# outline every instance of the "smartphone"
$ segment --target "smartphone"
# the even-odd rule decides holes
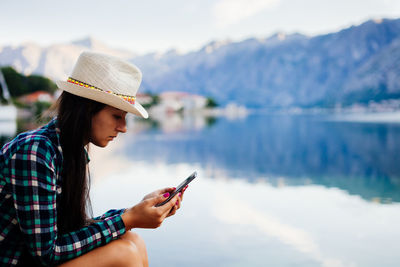
[[[170,196],[164,201],[155,205],[157,207],[161,206],[165,204],[171,200],[175,195],[183,190],[185,186],[189,184],[191,181],[197,177],[197,173],[196,171],[194,172],[180,184],[177,186],[176,190],[172,193],[170,193]]]

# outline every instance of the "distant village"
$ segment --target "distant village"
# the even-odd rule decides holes
[[[207,116],[243,116],[247,115],[247,110],[245,107],[233,104],[233,103],[221,108],[216,101],[211,98],[195,94],[191,94],[186,92],[177,92],[170,91],[166,92],[163,92],[157,95],[148,93],[138,93],[136,96],[137,101],[144,107],[147,109],[151,116],[157,117],[175,113],[186,114],[184,115],[197,114],[201,114]],[[44,91],[38,91],[19,97],[16,101],[19,105],[19,106],[29,110],[35,115],[39,115],[54,103],[61,92],[57,90],[54,94]]]
[[[61,92],[52,81],[47,78],[35,75],[25,76],[17,72],[11,68],[2,68],[0,72],[0,89],[1,94],[0,113],[0,136],[12,136],[20,132],[36,128],[37,127],[51,118],[53,114],[46,112],[55,103]],[[185,92],[177,92],[169,91],[158,94],[146,93],[138,93],[136,96],[137,101],[148,111],[150,116],[149,120],[138,120],[133,116],[129,116],[129,125],[133,120],[138,121],[135,124],[142,129],[155,126],[160,128],[165,131],[173,131],[191,128],[202,128],[214,122],[216,117],[224,116],[230,119],[241,118],[247,116],[248,110],[244,107],[232,103],[221,108],[213,98]]]
[[[26,125],[22,131],[34,127],[40,117],[42,121],[47,110],[54,104],[61,93],[53,81],[45,77],[37,75],[32,75],[26,76],[16,71],[11,67],[2,67],[0,70],[0,89],[1,94],[0,115],[0,121],[23,123]],[[146,93],[137,93],[136,98],[150,114],[150,121],[160,121],[173,115],[185,116],[192,115],[208,117],[226,116],[232,118],[242,117],[247,115],[247,108],[232,103],[222,107],[212,98],[185,92],[175,92],[169,91],[158,94]]]

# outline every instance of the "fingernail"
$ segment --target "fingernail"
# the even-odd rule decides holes
[[[179,195],[180,196],[183,194],[180,192]]]
[[[175,205],[178,206],[179,200],[178,202],[177,200]]]
[[[176,187],[173,187],[173,190],[176,190]]]
[[[169,197],[170,194],[168,193],[166,193],[162,196],[166,198]]]

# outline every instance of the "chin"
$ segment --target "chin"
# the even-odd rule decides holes
[[[102,147],[103,148],[107,146],[109,142],[108,141],[106,142],[93,142],[93,144],[99,147]]]

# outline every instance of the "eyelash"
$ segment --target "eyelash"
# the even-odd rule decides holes
[[[113,115],[114,117],[114,118],[118,119],[122,119],[122,116],[117,115]]]

